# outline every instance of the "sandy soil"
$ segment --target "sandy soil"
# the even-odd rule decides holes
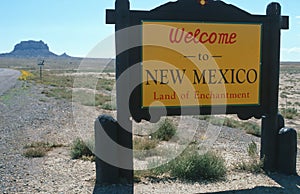
[[[95,163],[81,160],[72,160],[70,156],[70,147],[73,140],[78,137],[85,139],[93,138],[94,119],[101,114],[115,114],[115,113],[97,108],[78,105],[74,106],[70,102],[46,97],[43,93],[43,86],[18,81],[14,88],[0,97],[0,186],[1,193],[93,193],[94,189],[96,193],[130,193],[132,188],[130,185],[95,186]],[[253,174],[248,172],[235,170],[234,165],[241,161],[248,160],[247,149],[248,144],[253,141],[260,147],[260,138],[252,136],[239,129],[213,127],[214,132],[218,133],[218,138],[206,145],[224,157],[229,170],[224,181],[212,182],[187,183],[174,179],[144,179],[140,182],[134,184],[134,193],[172,193],[176,194],[195,193],[232,193],[300,193],[300,179],[298,175],[288,176],[271,173],[265,173]],[[294,107],[299,111],[299,92],[300,66],[295,67],[281,72],[280,94],[286,90],[285,96],[280,97],[280,108]],[[22,154],[24,150],[23,146],[33,141],[41,141],[64,144],[64,146],[52,150],[44,158],[26,159]],[[299,115],[292,119],[287,120],[286,125],[299,130]],[[298,151],[297,162],[297,173],[300,173],[299,149]],[[134,160],[136,165],[143,165],[145,161]],[[188,126],[189,122],[181,128],[194,128],[194,126]],[[134,124],[136,132],[140,129],[140,125]],[[202,138],[199,130],[195,137]],[[200,123],[199,126],[207,126],[207,123]]]

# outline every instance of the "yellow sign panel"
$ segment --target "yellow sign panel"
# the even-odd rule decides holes
[[[142,25],[142,88],[142,107],[159,106],[173,107],[184,106],[202,106],[225,105],[259,105],[261,54],[261,24],[210,23],[176,22],[156,22],[144,21]]]

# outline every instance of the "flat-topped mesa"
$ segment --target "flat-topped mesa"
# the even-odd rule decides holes
[[[15,44],[14,49],[12,52],[4,54],[1,54],[0,56],[7,57],[23,57],[27,58],[44,57],[57,57],[59,56],[55,54],[50,51],[48,45],[46,44],[41,40],[39,41],[30,40],[28,41],[22,41],[16,45]]]
[[[21,50],[36,50],[45,51],[49,51],[49,49],[48,45],[43,42],[42,40],[38,41],[28,40],[30,41],[21,41],[19,44],[15,45],[13,52]]]
[[[27,41],[23,41],[15,46],[13,51],[10,54],[14,55],[12,56],[29,57],[57,57],[57,55],[49,51],[49,48],[47,44],[46,44],[42,41],[36,41],[31,40]]]

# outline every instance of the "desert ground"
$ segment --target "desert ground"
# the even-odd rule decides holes
[[[43,73],[45,79],[39,80],[39,69],[35,59],[8,59],[0,62],[0,68],[7,68],[32,72],[37,78],[25,80],[18,80],[14,87],[0,96],[0,186],[1,193],[131,193],[131,185],[102,185],[95,186],[95,162],[81,159],[72,159],[70,154],[74,140],[78,138],[88,141],[94,140],[94,121],[101,114],[117,115],[114,109],[114,75],[110,60],[97,60],[93,59],[85,60],[77,59],[58,61],[50,59],[46,61]],[[225,178],[217,181],[202,180],[193,182],[180,180],[170,176],[156,177],[145,176],[136,181],[133,189],[134,193],[176,193],[180,194],[191,193],[300,193],[300,179],[298,175],[289,176],[275,173],[263,172],[254,172],[237,168],[238,164],[243,161],[247,162],[252,160],[247,151],[249,145],[253,142],[257,145],[258,153],[260,146],[260,137],[254,136],[239,128],[232,128],[225,125],[218,126],[213,124],[208,120],[202,120],[196,117],[172,117],[171,119],[178,128],[178,137],[187,137],[188,141],[204,146],[206,150],[212,150],[224,158],[227,171]],[[300,63],[283,63],[281,67],[280,79],[279,106],[280,112],[286,119],[286,127],[295,128],[300,135],[300,87],[298,83],[300,79]],[[35,142],[45,142],[54,145],[43,157],[25,157],[26,147]],[[133,123],[135,136],[148,136],[149,131],[157,129],[157,124],[142,123]],[[165,154],[176,147],[187,146],[180,141],[176,140],[169,142],[160,142],[158,148]],[[135,155],[134,164],[136,169],[146,169],[153,157]],[[300,174],[300,161],[299,152],[300,144],[298,136],[297,174]],[[225,118],[237,120],[236,115],[230,115]],[[252,122],[260,126],[260,120],[251,119]],[[94,93],[102,98],[95,100],[94,96],[90,97]],[[89,83],[93,86],[86,85],[81,83]],[[164,157],[160,154],[158,158]]]

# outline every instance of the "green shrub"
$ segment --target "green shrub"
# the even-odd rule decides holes
[[[225,164],[225,160],[219,156],[215,153],[210,151],[202,155],[199,154],[195,146],[192,146],[186,150],[179,156],[173,160],[168,163],[151,170],[152,174],[156,176],[168,174],[173,177],[177,178],[184,181],[193,181],[210,180],[210,181],[223,179],[225,177],[227,170]]]
[[[259,137],[261,136],[261,127],[255,123],[249,122],[245,122],[243,128],[246,132],[246,133]]]
[[[225,119],[227,118],[216,117],[218,116],[205,115],[201,115],[198,117],[200,120],[204,120],[211,123],[213,125],[219,126],[223,126],[226,122]]]
[[[253,158],[258,156],[257,146],[255,142],[253,140],[248,146],[247,151],[249,156]]]
[[[99,78],[97,83],[96,90],[100,90],[103,89],[108,91],[112,91],[113,87],[115,83],[115,80],[111,79],[107,79]]]
[[[173,123],[169,119],[165,119],[160,125],[157,131],[150,135],[155,139],[156,139],[164,141],[169,141],[176,133],[177,129]]]
[[[155,149],[159,142],[155,139],[143,138],[134,138],[133,141],[134,157],[139,159],[141,160],[147,158],[145,157],[149,157],[154,156],[158,154],[158,151]]]
[[[44,157],[46,154],[48,150],[47,149],[38,147],[39,148],[30,148],[25,150],[23,154],[23,156],[28,157],[26,158],[31,158]]]
[[[62,147],[64,146],[61,144],[51,143],[47,142],[37,141],[38,142],[33,142],[24,146],[24,149],[31,148],[43,148],[51,150],[49,149],[53,148]]]
[[[70,89],[64,88],[52,88],[50,89],[44,89],[46,90],[42,91],[42,94],[44,94],[48,97],[53,97],[57,99],[65,99],[69,100],[72,99],[72,91]]]
[[[224,123],[223,125],[229,127],[233,128],[237,128],[242,127],[241,125],[243,124],[239,121],[229,118],[225,118]]]
[[[134,150],[148,150],[153,149],[158,145],[158,141],[154,139],[144,138],[134,138],[133,141],[133,146]]]
[[[71,147],[71,158],[74,159],[79,159],[85,157],[83,158],[94,156],[94,155],[88,146],[87,143],[82,140],[78,138],[76,138],[73,142],[72,146]]]
[[[108,110],[116,110],[116,105],[111,103],[112,102],[107,102],[103,104],[102,107],[103,109]]]
[[[238,162],[237,169],[240,170],[241,170],[253,173],[259,173],[263,171],[262,169],[263,167],[263,159],[261,160],[258,154],[257,146],[255,142],[253,140],[248,146],[247,150],[248,154],[249,155],[251,159],[248,161],[247,162],[243,161],[239,163]]]
[[[252,160],[247,162],[243,161],[237,165],[237,169],[240,170],[249,172],[254,173],[259,173],[263,172],[263,160],[255,159],[256,160]]]
[[[255,160],[253,161],[247,162],[243,161],[240,163],[238,165],[237,169],[240,170],[249,172],[254,173],[258,173],[263,172],[262,168],[263,166],[263,162],[260,160]]]
[[[239,121],[229,118],[221,118],[216,116],[202,115],[199,118],[200,120],[204,120],[209,122],[214,125],[219,126],[225,126],[233,128],[238,128],[242,129],[246,131],[246,133],[259,137],[261,136],[261,130],[260,126],[255,123],[251,122],[243,122]]]
[[[77,92],[73,92],[73,100],[74,102],[78,102],[83,105],[88,106],[98,106],[102,105],[111,99],[107,96],[100,94],[95,94],[83,91],[75,91]]]
[[[47,142],[43,142],[39,141],[41,142],[33,142],[24,146],[25,151],[23,152],[23,156],[30,158],[40,157],[44,157],[48,151],[52,150],[52,149],[57,147],[61,147],[64,145],[60,144],[56,144]]]
[[[290,119],[294,119],[297,115],[298,117],[298,114],[297,109],[293,108],[282,108],[281,110],[281,114],[285,116],[283,117]]]
[[[172,166],[171,173],[170,171],[171,176],[174,176],[184,180],[198,181],[202,179],[209,180],[216,180],[224,178],[226,174],[226,170],[225,163],[224,159],[218,156],[213,152],[208,152],[202,155],[201,155],[195,151],[191,151],[193,152],[185,152],[176,160]]]

